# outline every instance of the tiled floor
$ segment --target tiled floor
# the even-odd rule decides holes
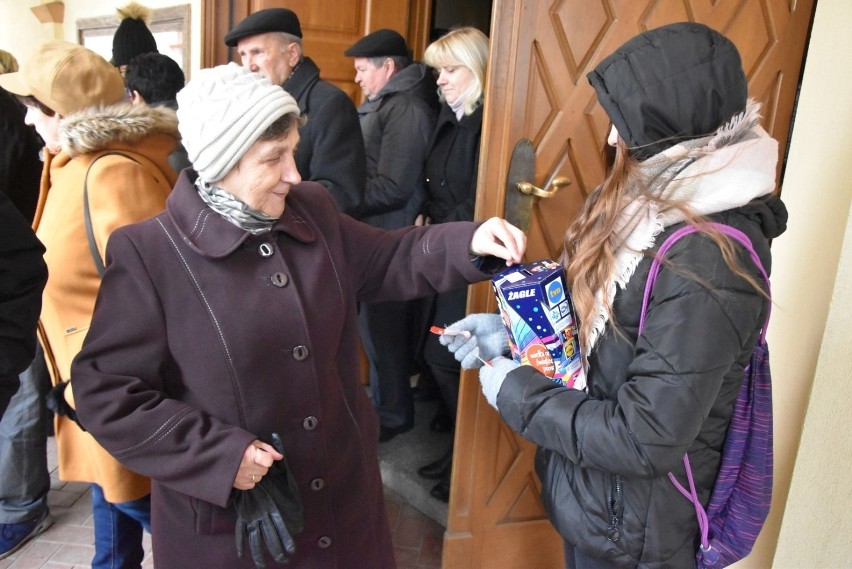
[[[41,568],[64,569],[89,567],[94,550],[93,545],[90,493],[88,485],[75,483],[63,483],[57,479],[55,444],[52,438],[48,440],[48,463],[51,470],[51,489],[48,498],[54,523],[47,531],[8,558],[0,561],[0,569],[32,569]],[[399,569],[439,569],[441,564],[442,541],[444,528],[412,507],[396,492],[386,488],[385,493],[387,514],[393,535],[393,541]],[[144,541],[146,553],[144,568],[154,567],[152,560],[150,536],[146,534]]]

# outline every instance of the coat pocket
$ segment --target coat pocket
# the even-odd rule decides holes
[[[233,534],[236,526],[236,513],[230,508],[223,508],[206,501],[195,498],[190,498],[195,517],[195,527],[196,533],[202,535]]]

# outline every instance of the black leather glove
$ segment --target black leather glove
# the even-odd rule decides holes
[[[56,415],[69,418],[77,424],[81,430],[86,431],[78,419],[76,411],[68,404],[65,398],[65,391],[69,383],[68,381],[61,381],[47,393],[46,402],[47,407]]]
[[[286,457],[281,439],[277,433],[273,433],[271,445],[279,452],[285,455],[284,459],[275,462],[266,474],[252,490],[237,490],[233,500],[237,515],[235,534],[237,554],[240,559],[244,558],[244,541],[248,538],[250,552],[256,568],[261,569],[266,566],[262,547],[263,543],[275,561],[282,563],[288,563],[287,555],[295,553],[295,542],[293,537],[303,530],[304,522],[302,501],[296,480],[286,463]]]

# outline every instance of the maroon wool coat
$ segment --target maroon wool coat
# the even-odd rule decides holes
[[[235,474],[246,446],[257,437],[268,441],[272,431],[280,432],[304,501],[306,528],[297,538],[297,551],[290,568],[378,568],[395,567],[376,453],[378,430],[377,417],[359,380],[357,302],[399,300],[450,290],[488,277],[472,264],[468,250],[475,223],[446,224],[384,232],[337,213],[333,200],[321,186],[308,182],[292,187],[284,213],[270,234],[252,236],[213,212],[201,201],[185,170],[168,200],[167,210],[156,218],[115,231],[108,244],[108,264],[88,337],[72,371],[81,422],[109,452],[129,468],[153,478],[152,513],[154,560],[158,569],[196,567],[253,567],[248,551],[242,562],[236,558],[234,539],[235,516],[230,501]]]

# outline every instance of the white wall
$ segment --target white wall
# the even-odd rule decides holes
[[[39,0],[0,0],[0,48],[10,52],[20,61],[25,58],[31,49],[41,41],[51,39],[62,39],[77,43],[77,19],[115,15],[116,8],[126,5],[130,0],[64,0],[65,8],[64,21],[63,25],[41,24],[31,11],[31,7],[48,2]],[[151,9],[191,4],[191,30],[190,35],[191,57],[191,70],[200,69],[201,45],[201,0],[136,0]]]
[[[821,568],[852,567],[852,485],[848,482],[852,461],[852,326],[852,225],[850,221],[852,190],[852,70],[847,58],[852,51],[852,3],[848,0],[818,0],[782,194],[790,212],[789,231],[773,244],[774,268],[772,278],[776,306],[769,335],[775,395],[776,469],[776,496],[772,516],[781,520],[773,566],[783,568],[817,567]],[[791,479],[787,474],[795,461]]]

